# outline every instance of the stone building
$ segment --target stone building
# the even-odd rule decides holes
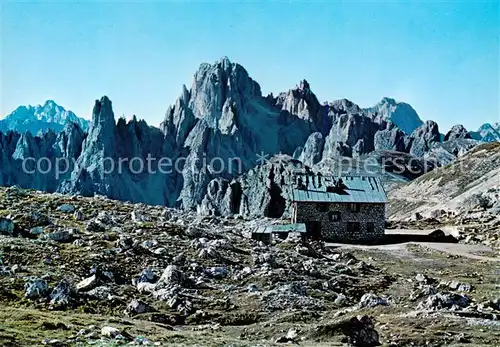
[[[385,224],[385,210],[387,202],[387,197],[383,187],[378,177],[364,176],[326,177],[310,174],[296,175],[292,195],[292,223],[305,223],[307,231],[307,236],[311,238],[334,242],[354,243],[358,242],[367,243],[375,242],[384,236]]]

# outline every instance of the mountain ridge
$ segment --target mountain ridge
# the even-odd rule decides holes
[[[58,134],[50,131],[35,138],[31,134],[0,133],[0,147],[5,165],[0,170],[0,185],[14,185],[50,191],[88,195],[100,194],[115,199],[179,207],[190,210],[199,208],[211,190],[211,197],[225,195],[227,191],[216,192],[223,187],[231,187],[229,203],[245,211],[245,202],[241,192],[271,203],[281,182],[267,185],[261,183],[272,173],[275,179],[281,176],[273,172],[280,166],[261,172],[257,163],[260,154],[271,156],[281,153],[312,166],[337,157],[361,158],[372,153],[396,152],[408,157],[434,161],[437,166],[447,164],[462,153],[475,146],[479,141],[456,138],[442,144],[438,124],[428,120],[408,135],[392,122],[345,99],[321,105],[306,80],[302,80],[296,87],[276,96],[263,96],[259,84],[253,80],[243,66],[224,58],[212,64],[203,63],[195,74],[190,89],[183,85],[179,98],[168,108],[160,128],[150,126],[144,121],[115,119],[111,101],[105,96],[95,102],[92,119],[87,134],[78,124],[70,123]],[[135,172],[129,167],[120,172],[106,172],[105,165],[123,158],[146,161],[149,154],[155,158],[183,159],[183,165],[168,174],[158,173],[159,163],[152,165],[156,173]],[[74,161],[76,166],[56,179],[52,174],[27,175],[21,172],[23,157],[48,157],[53,162],[60,160]],[[204,161],[211,163],[216,158],[227,164],[233,157],[241,161],[241,169],[237,172],[228,167],[218,172],[213,165],[204,165]],[[245,179],[232,187],[233,180],[254,168],[256,179]],[[231,212],[236,209],[216,207],[206,209]],[[262,205],[258,211],[269,211],[269,207]]]

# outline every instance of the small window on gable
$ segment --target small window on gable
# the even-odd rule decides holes
[[[340,212],[329,212],[329,220],[333,222],[337,222],[340,221]]]
[[[350,212],[354,212],[355,213],[360,212],[361,206],[360,204],[352,203],[350,205],[349,203],[349,208]]]
[[[319,203],[317,206],[319,212],[327,212],[328,210],[328,204],[326,203]]]

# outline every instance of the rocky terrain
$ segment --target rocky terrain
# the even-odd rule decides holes
[[[448,225],[450,231],[460,242],[482,244],[496,248],[500,248],[500,143],[496,142],[478,146],[459,158],[451,164],[428,173],[411,182],[393,185],[389,192],[389,198],[390,202],[388,212],[389,219],[393,221],[406,221],[401,224],[406,228],[424,228],[428,225]]]
[[[410,182],[395,187],[389,194],[391,205],[389,211],[389,216],[396,219],[406,219],[417,213],[427,217],[433,217],[440,214],[462,215],[476,211],[482,211],[486,213],[500,214],[500,142],[495,142],[481,145],[459,157],[451,164],[437,169],[422,176]]]
[[[429,250],[417,244],[402,245],[399,251],[372,248],[346,249],[318,242],[304,243],[292,236],[284,240],[277,239],[269,246],[249,239],[250,230],[263,223],[275,223],[281,220],[207,217],[168,208],[118,202],[98,196],[91,198],[44,193],[12,187],[0,190],[0,322],[0,344],[4,346],[156,345],[161,346],[270,346],[296,343],[306,346],[330,346],[350,344],[358,346],[423,346],[496,345],[500,343],[500,303],[498,295],[498,263],[472,260],[463,262],[453,256]]]
[[[271,346],[295,344],[306,346],[339,346],[349,344],[359,346],[476,346],[500,344],[500,299],[498,295],[498,262],[476,260],[461,261],[459,257],[431,250],[419,244],[402,244],[397,250],[371,247],[349,249],[319,242],[304,243],[292,236],[284,240],[276,239],[268,246],[250,239],[249,232],[261,223],[280,222],[274,219],[203,216],[164,207],[125,203],[98,196],[89,198],[76,195],[49,194],[13,187],[0,189],[0,346],[32,346],[36,345],[73,346],[95,345],[104,346],[131,345],[184,346]]]

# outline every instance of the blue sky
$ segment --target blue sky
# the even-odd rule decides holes
[[[474,130],[482,123],[500,121],[499,56],[500,9],[498,2],[326,2],[307,3],[303,2],[248,3],[235,1],[186,3],[176,2],[64,2],[54,3],[32,2],[2,2],[2,41],[1,110],[3,116],[22,104],[38,104],[50,99],[86,118],[90,117],[94,100],[105,94],[112,99],[116,116],[124,115],[128,118],[134,114],[154,125],[159,125],[167,108],[180,94],[182,84],[191,85],[192,77],[201,62],[213,62],[224,56],[243,65],[254,79],[259,82],[264,93],[285,91],[293,87],[303,78],[307,79],[320,101],[348,98],[363,107],[371,106],[385,96],[410,103],[424,120],[432,119],[438,122],[443,133],[454,124],[461,123]]]

